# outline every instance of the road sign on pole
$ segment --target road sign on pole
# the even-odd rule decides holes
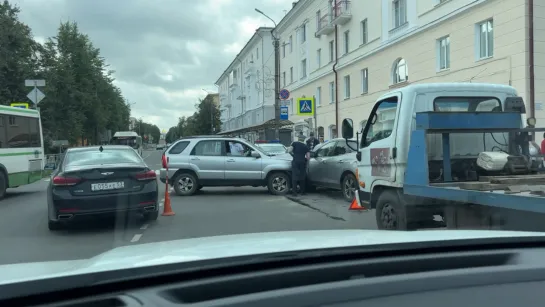
[[[30,87],[34,87],[34,89],[26,96],[36,105],[46,96],[36,87],[42,87],[46,85],[45,80],[40,79],[36,80],[27,79],[29,80],[25,80],[25,86]]]
[[[45,96],[38,88],[34,88],[32,91],[31,90],[27,96],[34,104],[38,104]]]
[[[314,99],[312,98],[298,98],[297,101],[297,114],[300,115],[306,115],[313,116],[314,114]]]
[[[280,119],[283,120],[288,120],[288,107],[286,106],[282,106],[280,109]]]
[[[41,87],[45,86],[45,80],[25,80],[25,86],[30,87]]]
[[[286,89],[282,89],[279,94],[281,99],[283,100],[287,100],[289,98],[290,94],[290,92]]]

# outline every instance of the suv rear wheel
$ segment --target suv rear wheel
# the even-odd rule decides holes
[[[173,183],[174,189],[177,195],[182,196],[189,196],[194,194],[198,190],[199,186],[198,181],[196,177],[190,173],[181,173],[175,177]]]
[[[290,180],[289,176],[285,173],[281,172],[277,172],[272,174],[271,174],[268,179],[268,189],[271,194],[276,195],[284,195],[288,193],[290,188]]]

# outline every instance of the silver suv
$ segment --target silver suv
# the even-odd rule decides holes
[[[267,186],[270,193],[276,195],[284,195],[289,191],[291,178],[291,156],[287,154],[279,156],[271,156],[261,149],[243,139],[217,136],[200,136],[183,138],[175,142],[164,153],[162,159],[163,164],[160,173],[160,179],[164,184],[166,180],[166,167],[168,163],[169,184],[173,186],[177,195],[184,196],[192,195],[197,191],[206,186]]]

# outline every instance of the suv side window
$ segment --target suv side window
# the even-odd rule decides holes
[[[191,152],[191,155],[204,156],[221,156],[222,154],[222,141],[218,140],[205,140],[198,143],[197,143]]]
[[[178,143],[177,143],[170,149],[168,153],[171,154],[178,154],[182,153],[189,144],[189,141],[182,141]]]
[[[246,157],[250,156],[252,148],[240,142],[236,141],[225,141],[226,147],[226,155],[229,156],[233,156]]]

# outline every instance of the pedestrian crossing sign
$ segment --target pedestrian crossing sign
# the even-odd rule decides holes
[[[314,99],[312,98],[298,98],[297,101],[297,107],[298,105],[297,111],[297,115],[302,115],[313,116],[314,114]]]

